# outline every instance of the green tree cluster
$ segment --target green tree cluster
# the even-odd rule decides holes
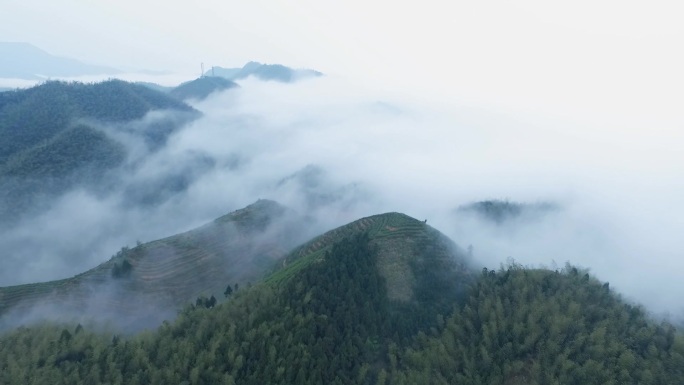
[[[641,308],[626,303],[605,284],[600,283],[586,272],[568,265],[561,271],[529,269],[514,264],[498,271],[484,269],[467,302],[447,320],[445,329],[436,337],[418,337],[418,347],[406,350],[402,356],[405,367],[392,373],[392,383],[459,384],[667,384],[684,383],[684,340],[671,324],[654,324]]]

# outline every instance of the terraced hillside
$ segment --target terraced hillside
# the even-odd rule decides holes
[[[386,285],[388,299],[392,302],[393,311],[405,317],[409,314],[421,314],[422,320],[406,320],[413,328],[422,327],[433,323],[438,314],[448,314],[456,300],[467,288],[475,276],[475,270],[468,259],[467,253],[460,248],[451,240],[425,223],[400,213],[387,213],[364,218],[330,231],[300,246],[283,259],[280,269],[266,279],[266,283],[272,285],[280,285],[287,282],[308,266],[323,261],[336,243],[363,233],[367,233],[372,247],[376,249],[377,267]]]
[[[294,214],[273,201],[261,200],[245,208],[234,212],[194,230],[130,248],[124,248],[111,259],[93,269],[68,279],[0,288],[0,327],[3,323],[12,323],[9,316],[13,319],[40,318],[48,313],[53,318],[71,319],[75,316],[87,316],[105,320],[115,316],[131,324],[154,325],[175,314],[176,309],[200,296],[220,295],[228,285],[243,285],[255,281],[271,268],[275,260],[284,256],[298,240],[295,229],[290,222],[294,220]]]

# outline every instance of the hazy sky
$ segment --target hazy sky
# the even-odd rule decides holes
[[[581,119],[597,119],[601,116],[631,114],[630,119],[643,119],[654,125],[653,114],[664,120],[676,115],[684,100],[684,51],[680,49],[684,40],[684,7],[678,1],[574,1],[570,2],[522,1],[449,2],[430,0],[418,2],[364,1],[325,2],[305,0],[287,1],[256,0],[245,2],[206,0],[201,2],[145,0],[89,1],[0,0],[0,12],[5,16],[0,26],[0,40],[30,42],[54,54],[69,56],[90,62],[128,68],[163,69],[198,75],[200,65],[239,66],[250,60],[314,68],[329,74],[345,76],[365,85],[370,82],[395,87],[395,93],[423,94],[443,100],[492,105],[517,110],[540,109]]]
[[[201,62],[217,65],[239,65],[248,60],[288,63],[295,66],[315,67],[325,72],[346,73],[368,72],[374,76],[444,76],[456,79],[487,76],[493,83],[510,76],[522,81],[537,78],[536,83],[546,83],[560,72],[567,73],[562,82],[572,84],[610,75],[606,82],[614,85],[622,77],[634,72],[651,71],[654,80],[668,72],[672,76],[682,63],[679,47],[684,36],[681,4],[675,1],[575,1],[566,3],[538,1],[506,1],[450,2],[430,0],[420,2],[364,1],[325,2],[306,0],[287,1],[255,0],[249,2],[206,0],[201,2],[146,0],[103,0],[99,1],[69,0],[50,2],[39,0],[1,0],[0,7],[3,17],[0,33],[1,40],[31,42],[54,54],[65,55],[93,62],[122,66],[197,71]]]

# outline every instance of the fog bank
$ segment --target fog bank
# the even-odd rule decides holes
[[[0,285],[68,277],[105,261],[122,246],[144,242],[189,229],[262,198],[272,199],[312,217],[319,233],[363,216],[390,211],[404,212],[441,230],[462,247],[473,246],[475,260],[492,269],[510,257],[525,265],[562,266],[566,261],[586,267],[628,298],[642,303],[653,311],[680,314],[684,306],[679,296],[684,284],[678,277],[684,266],[678,240],[684,229],[684,165],[678,152],[682,148],[681,119],[671,110],[655,115],[655,109],[633,109],[622,114],[554,104],[552,108],[521,108],[512,97],[505,102],[478,99],[468,102],[458,91],[411,94],[413,89],[372,88],[333,76],[286,84],[246,79],[240,86],[192,104],[205,115],[173,135],[162,149],[141,157],[136,165],[120,175],[120,184],[105,196],[78,189],[66,195],[48,212],[24,222],[0,238],[0,245],[6,250],[12,267],[0,276]],[[455,213],[457,206],[484,199],[556,203],[560,209],[547,215],[495,224],[471,215]],[[155,197],[150,203],[139,198],[147,194]],[[420,90],[437,89],[433,83]]]

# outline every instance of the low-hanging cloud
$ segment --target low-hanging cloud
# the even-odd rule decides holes
[[[475,262],[494,269],[511,257],[522,264],[535,266],[571,263],[586,267],[621,293],[659,313],[668,311],[678,316],[684,307],[678,295],[684,288],[678,277],[684,266],[678,240],[684,229],[682,168],[675,151],[681,135],[661,124],[655,132],[624,117],[605,125],[606,117],[583,116],[572,120],[562,115],[493,108],[485,103],[470,106],[410,97],[351,85],[336,77],[324,77],[287,84],[246,79],[239,88],[219,93],[193,105],[204,114],[171,136],[162,148],[143,156],[118,177],[119,185],[103,196],[84,189],[69,192],[41,216],[27,219],[0,237],[0,245],[9,256],[11,272],[0,274],[0,285],[64,278],[104,262],[122,246],[182,232],[262,198],[273,199],[310,217],[318,233],[366,215],[395,210],[425,220],[464,247],[472,244]],[[461,205],[484,199],[506,199],[523,202],[551,201],[560,208],[545,215],[498,224],[453,211]]]

